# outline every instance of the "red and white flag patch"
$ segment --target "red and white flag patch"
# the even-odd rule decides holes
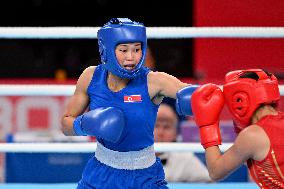
[[[141,102],[142,102],[142,98],[141,95],[127,95],[129,96],[124,96],[124,102],[126,103],[130,102],[128,103]]]

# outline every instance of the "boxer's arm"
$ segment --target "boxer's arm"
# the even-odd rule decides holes
[[[84,113],[89,103],[89,98],[87,92],[87,88],[90,82],[95,69],[95,67],[93,66],[88,68],[82,73],[77,82],[75,91],[68,101],[67,105],[64,111],[64,113],[61,119],[61,125],[62,125],[61,129],[63,133],[67,136],[69,136],[76,135],[73,130],[73,122],[76,117],[81,114]]]
[[[206,148],[206,162],[209,173],[212,180],[216,181],[224,179],[227,176],[242,165],[249,159],[254,159],[260,161],[264,159],[269,151],[269,140],[263,131],[261,131],[261,128],[257,126],[249,126],[241,132],[237,137],[233,145],[226,151],[222,155],[218,146],[214,146]]]
[[[187,116],[191,116],[192,114],[191,106],[190,102],[192,93],[198,88],[198,85],[190,85],[181,81],[175,77],[166,73],[160,72],[150,72],[148,75],[148,84],[150,96],[153,99],[154,96],[154,103],[155,101],[157,105],[158,104],[162,101],[163,97],[168,97],[176,99],[176,109],[179,115]]]
[[[176,93],[181,89],[189,85],[190,84],[185,83],[181,81],[175,77],[166,73],[162,72],[150,72],[148,75],[148,88],[149,94],[152,99],[156,97],[168,97],[176,99]]]

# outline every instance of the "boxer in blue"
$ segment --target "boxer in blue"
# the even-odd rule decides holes
[[[143,189],[160,189],[167,188],[163,169],[160,160],[156,158],[153,145],[154,141],[153,133],[158,107],[165,96],[173,98],[177,98],[177,109],[180,114],[188,115],[192,114],[189,99],[192,92],[198,87],[193,85],[189,85],[168,74],[160,72],[153,72],[143,66],[145,59],[147,46],[146,29],[143,24],[132,21],[126,18],[113,18],[98,31],[98,38],[99,50],[101,58],[101,65],[88,67],[81,75],[78,80],[75,91],[68,104],[62,119],[62,130],[65,135],[93,136],[97,137],[97,148],[94,157],[89,160],[83,173],[77,188],[115,189],[124,189],[128,188]]]

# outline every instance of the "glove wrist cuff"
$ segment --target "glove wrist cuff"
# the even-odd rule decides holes
[[[86,133],[83,131],[81,123],[82,121],[83,115],[79,115],[81,116],[77,116],[74,121],[73,123],[73,127],[74,133],[78,136],[86,136]]]
[[[209,125],[200,127],[200,133],[201,143],[205,149],[209,147],[214,146],[221,145],[222,141],[219,126],[219,122],[216,123],[211,125]]]

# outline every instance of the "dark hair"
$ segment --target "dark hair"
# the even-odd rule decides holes
[[[251,71],[247,72],[246,72],[242,74],[241,74],[239,78],[250,78],[255,80],[258,81],[259,77],[255,72]],[[267,75],[269,77],[271,77],[273,74],[267,71],[263,70]]]
[[[270,78],[273,74],[267,71],[263,70]]]
[[[242,74],[241,74],[239,78],[249,78],[253,79],[257,81],[259,78],[259,76],[254,72],[246,72]]]

